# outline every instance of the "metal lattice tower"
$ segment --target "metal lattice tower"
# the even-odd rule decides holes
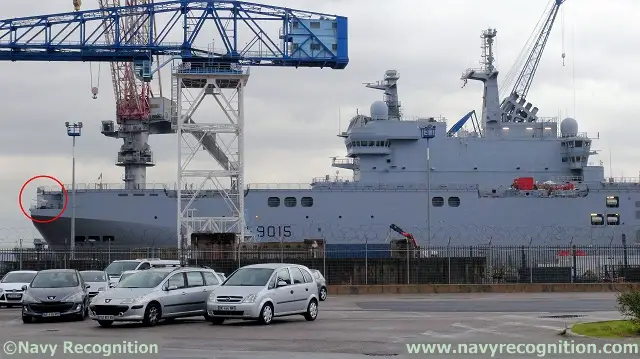
[[[178,247],[184,249],[184,243],[188,243],[193,233],[235,233],[237,242],[245,240],[244,171],[244,90],[249,77],[249,69],[231,65],[193,64],[186,62],[173,68],[172,77],[172,98],[176,107],[176,121],[174,126],[178,135],[178,155],[179,161],[177,195],[181,200],[177,201],[178,223]],[[192,206],[205,191],[224,197],[229,212],[217,217],[201,215]],[[223,113],[217,116],[201,111],[197,123],[192,120],[197,111],[207,97],[211,97]],[[194,159],[199,152],[208,152],[212,156],[207,156],[210,162],[203,165],[194,163]],[[205,145],[204,141],[215,141],[215,146],[220,151],[215,155],[204,149]],[[212,185],[213,191],[205,190],[206,185]]]

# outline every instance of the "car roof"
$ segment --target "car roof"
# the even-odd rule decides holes
[[[297,264],[283,263],[264,263],[262,264],[256,264],[244,266],[243,268],[259,268],[274,269],[279,269],[285,267],[294,266],[305,267],[305,266]]]
[[[42,270],[38,272],[41,273],[53,273],[57,272],[62,273],[75,273],[78,271],[74,269],[45,269],[47,270]]]
[[[82,270],[84,271],[80,271],[80,273],[95,272],[104,273],[104,271],[102,270]]]
[[[38,273],[38,271],[30,270],[14,270],[16,271],[11,271],[6,274],[13,273]]]

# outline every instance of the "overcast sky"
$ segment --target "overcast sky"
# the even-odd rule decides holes
[[[466,68],[477,67],[480,56],[480,32],[488,27],[497,27],[496,57],[498,69],[506,76],[547,5],[549,0],[522,1],[510,0],[407,0],[387,1],[365,0],[272,0],[271,4],[346,16],[349,20],[349,44],[350,62],[346,70],[275,68],[253,68],[246,95],[247,151],[247,182],[308,183],[312,177],[334,174],[329,157],[345,155],[344,143],[336,136],[340,122],[344,128],[357,109],[368,114],[370,103],[381,98],[381,92],[367,89],[361,83],[379,80],[387,69],[397,69],[401,76],[399,90],[405,116],[446,116],[451,124],[471,109],[481,111],[481,83],[471,82],[462,90],[460,76]],[[95,182],[101,172],[104,182],[119,183],[124,172],[114,164],[121,141],[105,137],[99,133],[100,120],[115,120],[114,97],[107,63],[100,66],[100,92],[97,100],[91,99],[92,80],[89,63],[16,63],[0,62],[0,115],[4,125],[0,135],[0,239],[18,235],[30,238],[31,223],[22,216],[17,204],[17,194],[23,182],[36,174],[49,174],[71,184],[71,139],[65,135],[64,121],[84,121],[84,132],[77,145],[77,183]],[[602,154],[593,161],[602,160],[609,175],[609,152],[613,153],[613,176],[637,177],[639,168],[634,162],[637,133],[635,105],[640,97],[640,74],[637,70],[640,47],[636,46],[640,23],[622,20],[622,14],[640,13],[640,3],[636,0],[611,0],[606,5],[600,0],[568,0],[555,25],[528,99],[541,109],[542,116],[576,116],[581,130],[602,138],[593,145]],[[150,138],[157,166],[148,170],[148,181],[174,183],[176,175],[176,136],[165,135]],[[72,10],[72,0],[22,0],[0,2],[0,19]],[[97,0],[84,0],[84,9],[97,7]],[[97,84],[98,64],[93,64],[93,86]],[[30,185],[27,200],[35,197],[35,187]],[[563,42],[567,65],[562,64]],[[164,88],[170,87],[165,75]]]

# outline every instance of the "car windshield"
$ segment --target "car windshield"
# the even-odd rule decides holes
[[[125,278],[121,278],[117,286],[115,287],[122,288],[153,288],[160,284],[167,276],[171,272],[167,271],[144,270],[139,272],[133,273]]]
[[[29,273],[11,272],[7,274],[6,274],[4,278],[2,279],[1,283],[30,283],[34,277],[36,273]]]
[[[106,276],[104,272],[100,271],[82,271],[80,273],[82,277],[85,282],[105,282],[106,280]]]
[[[32,288],[58,288],[75,287],[79,286],[79,282],[77,277],[74,272],[65,271],[63,272],[39,272],[33,279],[30,286]]]
[[[105,270],[109,276],[120,276],[124,271],[131,270],[135,270],[140,263],[136,261],[116,261],[109,264]]]
[[[225,286],[265,286],[268,282],[274,270],[269,268],[240,268],[229,276],[223,284]]]
[[[119,278],[120,282],[121,281],[126,278],[127,278],[136,273],[138,272],[130,272],[128,273],[123,273]]]

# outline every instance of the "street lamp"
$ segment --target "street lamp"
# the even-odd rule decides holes
[[[68,136],[72,137],[72,209],[71,224],[70,259],[75,259],[75,228],[76,206],[76,194],[75,171],[75,151],[76,137],[81,136],[81,130],[83,126],[82,122],[74,123],[65,122],[66,127]]]
[[[427,175],[427,184],[426,182],[427,190],[427,226],[428,242],[428,246],[430,246],[431,236],[431,220],[430,209],[432,204],[431,201],[431,197],[430,174],[431,170],[430,159],[430,139],[434,138],[436,134],[436,125],[430,124],[425,127],[420,127],[421,133],[421,137],[427,140],[427,153],[426,157]]]

